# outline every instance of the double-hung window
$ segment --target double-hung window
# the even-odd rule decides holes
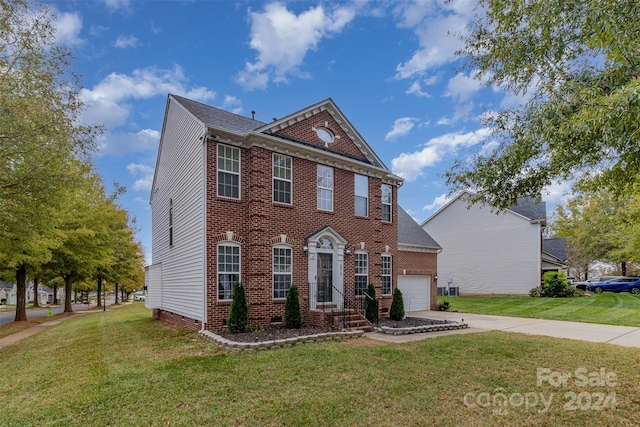
[[[317,165],[317,208],[320,210],[333,211],[333,191],[334,185],[333,172],[333,168],[322,165]]]
[[[355,294],[356,296],[364,294],[367,288],[368,284],[368,253],[355,253]]]
[[[231,300],[232,297],[233,284],[240,281],[240,246],[227,244],[218,244],[217,260],[218,292],[218,300]]]
[[[218,144],[217,149],[217,196],[224,197],[240,199],[240,152],[239,148]]]
[[[382,210],[382,221],[388,222],[392,222],[392,190],[391,185],[386,184],[382,184],[381,188]]]
[[[389,255],[382,255],[382,295],[391,295],[392,281],[392,257]]]
[[[292,249],[289,247],[282,247],[278,246],[273,248],[273,299],[285,299],[292,282]]]
[[[355,174],[354,177],[355,211],[355,215],[364,217],[368,216],[368,177],[361,175]]]
[[[273,172],[273,201],[278,203],[291,204],[292,178],[292,157],[274,153],[273,156],[272,166]]]

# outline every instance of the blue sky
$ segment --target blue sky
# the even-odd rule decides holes
[[[332,98],[386,165],[406,180],[399,192],[399,203],[420,223],[445,203],[448,191],[441,176],[455,159],[464,159],[476,150],[489,150],[496,145],[480,120],[483,114],[517,105],[523,101],[473,78],[473,71],[462,71],[463,60],[454,55],[462,43],[452,34],[464,31],[474,14],[475,2],[471,0],[395,2],[375,1],[312,2],[212,1],[145,1],[107,0],[47,2],[57,13],[57,41],[71,47],[76,57],[72,69],[82,75],[82,98],[87,104],[84,121],[106,126],[93,160],[108,186],[115,181],[129,189],[119,202],[136,218],[149,263],[151,250],[151,211],[148,203],[167,95],[173,93],[249,117],[254,109],[256,119],[267,122],[294,112],[326,98]],[[559,184],[543,196],[549,207],[560,201],[567,187]]]

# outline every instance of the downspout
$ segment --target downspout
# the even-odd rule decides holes
[[[207,313],[207,289],[208,285],[207,280],[207,202],[207,145],[208,133],[205,125],[203,136],[201,137],[203,154],[202,171],[202,205],[203,225],[202,242],[203,266],[202,270],[203,280],[203,314],[200,333],[206,331]]]

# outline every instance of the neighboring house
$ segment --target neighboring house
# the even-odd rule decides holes
[[[436,303],[432,297],[438,245],[426,240],[399,243],[399,224],[406,224],[397,203],[397,191],[403,180],[388,169],[330,98],[267,124],[174,95],[168,95],[150,202],[152,211],[152,264],[146,268],[146,306],[152,308],[155,317],[193,329],[220,329],[225,325],[231,303],[233,283],[239,280],[246,287],[251,325],[262,326],[283,321],[286,294],[292,283],[299,287],[304,320],[307,324],[326,325],[332,322],[330,311],[360,298],[369,282],[375,285],[382,317],[388,312],[400,272],[422,281],[422,294],[430,307]]]
[[[548,238],[542,240],[542,274],[550,271],[563,272],[566,276],[568,267],[567,260],[566,238]]]
[[[543,270],[549,266],[548,262],[543,263],[542,232],[546,224],[546,206],[544,202],[537,203],[532,199],[521,199],[516,206],[499,213],[494,212],[490,207],[480,204],[470,204],[469,197],[472,193],[468,191],[462,191],[423,223],[422,227],[442,245],[443,251],[438,257],[439,287],[458,287],[460,294],[527,294],[531,289],[540,285]]]

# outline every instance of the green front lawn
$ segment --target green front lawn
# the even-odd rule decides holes
[[[640,296],[622,293],[604,293],[604,294],[570,298],[535,298],[527,296],[486,296],[438,297],[438,302],[449,301],[451,310],[456,310],[460,312],[546,319],[584,322],[617,325],[640,327]]]
[[[640,385],[640,350],[617,346],[495,332],[445,336],[403,344],[389,344],[365,338],[314,344],[305,344],[279,350],[226,355],[191,332],[179,330],[150,318],[150,312],[138,303],[118,309],[75,317],[0,351],[3,369],[0,378],[1,425],[6,426],[413,426],[503,425],[558,426],[619,426],[640,424]],[[608,384],[586,384],[576,375],[598,376],[602,370],[617,377]],[[548,379],[562,374],[571,376],[563,386]],[[548,369],[545,379],[537,386],[537,371]],[[510,399],[511,407],[499,407],[502,395]]]

